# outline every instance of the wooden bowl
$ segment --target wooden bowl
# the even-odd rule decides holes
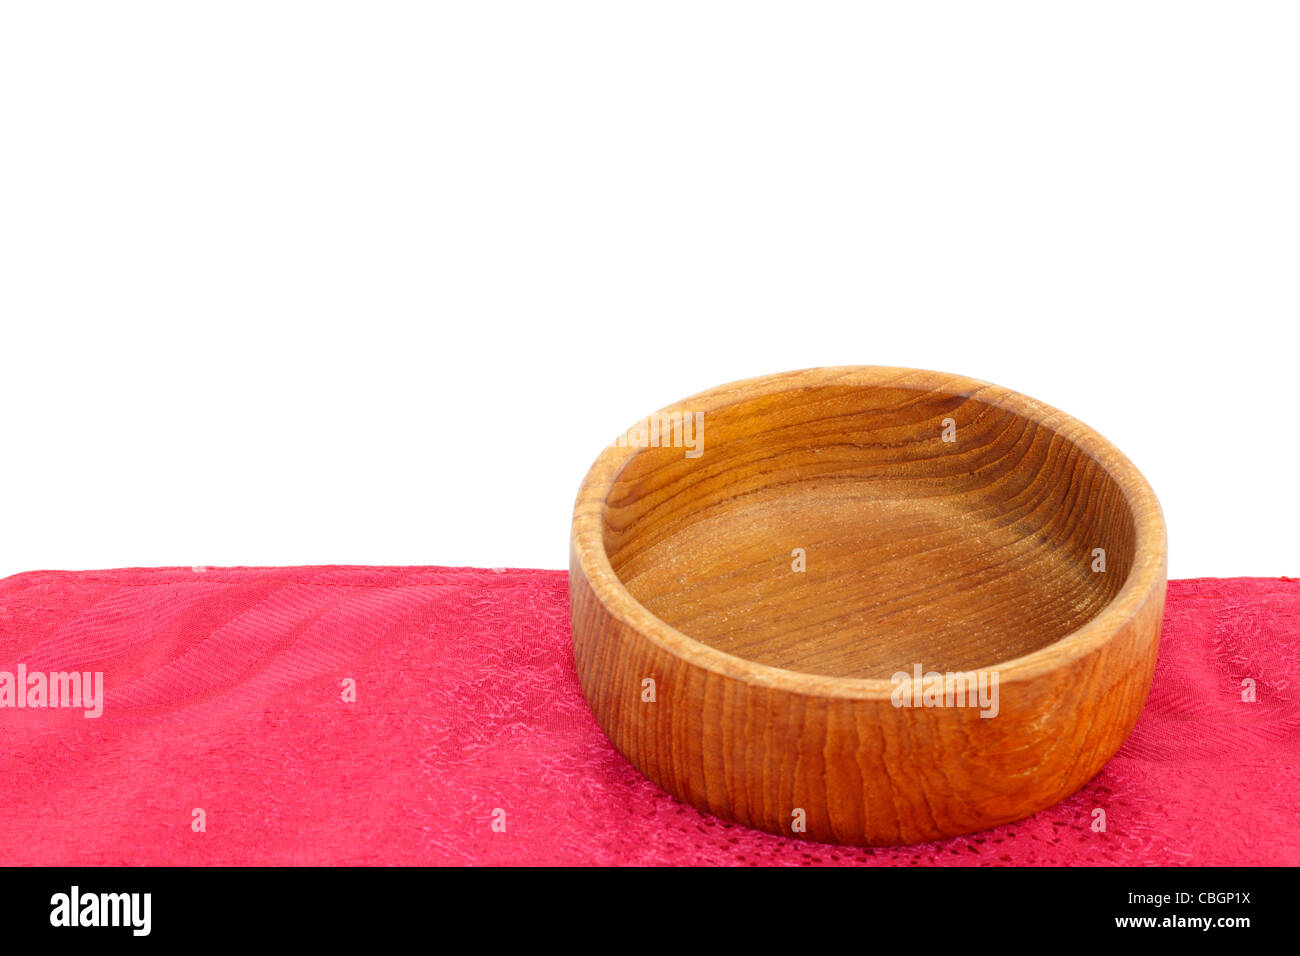
[[[884,367],[837,367],[791,372],[727,385],[694,396],[640,422],[597,459],[578,492],[572,527],[570,585],[575,660],[583,692],[610,741],[648,778],[696,807],[743,825],[824,842],[887,845],[950,837],[1022,818],[1073,794],[1105,764],[1133,728],[1148,692],[1156,658],[1165,592],[1166,535],[1157,498],[1135,467],[1105,439],[1072,417],[1007,389],[958,375]]]

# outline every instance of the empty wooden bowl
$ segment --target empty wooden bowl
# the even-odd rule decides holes
[[[957,375],[884,367],[840,367],[779,374],[715,388],[641,421],[597,459],[579,490],[572,524],[570,586],[575,659],[583,691],[605,733],[642,773],[678,797],[725,819],[777,833],[828,842],[886,845],[944,838],[1016,820],[1073,794],[1100,770],[1131,731],[1147,696],[1156,658],[1165,591],[1166,537],[1158,501],[1138,470],[1106,440],[1068,415],[1004,388]]]

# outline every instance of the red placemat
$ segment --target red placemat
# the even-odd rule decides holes
[[[1170,582],[1160,656],[1150,701],[1133,735],[1102,773],[1077,795],[1025,821],[955,840],[899,849],[850,849],[796,841],[728,825],[675,800],[637,774],[603,737],[581,697],[572,663],[565,572],[433,568],[307,567],[260,569],[136,569],[88,572],[32,572],[0,580],[0,862],[7,864],[767,864],[776,863],[963,864],[1300,864],[1300,584],[1296,579],[1201,579]],[[102,716],[48,706],[14,707],[20,665],[35,684],[54,673],[103,672]],[[1254,702],[1242,700],[1246,679],[1254,681]]]

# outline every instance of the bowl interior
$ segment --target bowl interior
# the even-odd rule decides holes
[[[961,671],[986,668],[1052,644],[1093,618],[1119,592],[1135,560],[1135,521],[1123,491],[1102,465],[1056,429],[1060,419],[1030,403],[901,385],[851,386],[831,384],[764,393],[701,410],[682,407],[678,412],[702,423],[702,432],[677,442],[678,419],[668,414],[635,431],[628,442],[639,448],[617,474],[604,503],[603,538],[610,565],[629,592],[653,614],[693,639],[746,659],[793,671],[841,677],[889,679],[896,671]]]

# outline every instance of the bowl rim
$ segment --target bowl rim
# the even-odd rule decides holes
[[[1120,590],[1101,610],[1077,629],[1025,655],[985,665],[966,674],[997,672],[999,685],[1030,680],[1056,670],[1097,650],[1115,636],[1165,583],[1167,560],[1166,528],[1158,500],[1142,473],[1108,440],[1081,421],[1049,405],[999,385],[958,374],[902,367],[873,365],[816,367],[749,378],[711,388],[665,407],[660,412],[716,410],[776,392],[828,385],[903,387],[963,394],[1024,416],[1062,436],[1093,458],[1118,484],[1134,518],[1134,561]],[[600,605],[615,619],[667,653],[714,674],[773,689],[813,696],[889,701],[897,685],[884,678],[852,678],[783,669],[737,656],[690,637],[650,612],[634,597],[614,571],[604,547],[603,512],[608,491],[640,448],[610,445],[596,458],[580,486],[574,508],[570,542],[572,554]]]

